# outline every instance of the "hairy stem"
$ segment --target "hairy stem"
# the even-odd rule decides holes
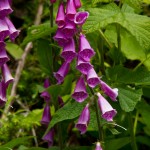
[[[129,126],[130,130],[130,134],[131,142],[132,150],[137,150],[136,139],[135,138],[133,125],[132,114],[130,113],[128,113]]]

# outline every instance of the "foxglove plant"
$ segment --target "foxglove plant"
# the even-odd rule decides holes
[[[9,0],[1,0],[0,3],[0,64],[2,75],[2,80],[0,82],[0,107],[5,105],[3,104],[5,104],[7,100],[6,95],[6,91],[9,84],[10,83],[13,81],[13,78],[6,63],[7,61],[8,63],[9,59],[7,55],[5,47],[7,45],[4,42],[5,38],[9,36],[10,39],[13,43],[15,39],[19,34],[19,33],[18,29],[17,31],[13,24],[8,18],[7,16],[13,11],[10,6],[11,1]]]
[[[102,150],[102,148],[100,142],[98,142],[97,141],[95,150]]]

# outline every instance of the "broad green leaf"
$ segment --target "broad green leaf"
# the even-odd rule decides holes
[[[130,143],[130,137],[122,137],[124,138],[113,139],[105,142],[105,147],[106,145],[105,149],[108,150],[118,150],[126,145]]]
[[[92,4],[96,4],[102,2],[106,2],[106,3],[115,1],[113,0],[92,0]]]
[[[64,107],[63,107],[56,112],[53,117],[50,123],[47,131],[56,124],[62,121],[70,119],[73,119],[79,116],[82,110],[86,103],[86,101],[82,102],[84,103],[79,103],[74,100],[69,101]]]
[[[119,24],[133,35],[139,43],[140,45],[146,49],[149,49],[150,45],[149,40],[150,42],[150,20],[148,17],[136,14],[121,11],[117,5],[113,4],[108,4],[106,7],[102,8],[92,8],[88,9],[90,15],[87,21],[84,26],[84,29],[87,33],[92,32],[93,32],[102,28],[106,28],[107,25],[112,24]]]
[[[125,2],[132,7],[136,9],[141,9],[142,0],[124,0],[124,2]]]
[[[130,70],[121,66],[117,66],[113,68],[108,68],[106,71],[106,72],[108,79],[116,83],[124,84],[128,84],[143,85],[150,85],[150,71],[149,71],[146,69],[142,67],[139,68],[135,71]]]
[[[16,146],[21,145],[19,144],[24,144],[26,142],[30,139],[34,137],[28,136],[30,137],[23,137],[14,139],[7,143],[1,146],[0,148],[7,148],[11,149],[15,147]]]
[[[51,47],[49,42],[50,41],[41,39],[37,41],[37,56],[40,63],[41,67],[45,73],[49,74],[47,75],[52,75],[53,69],[53,62],[52,51],[52,47]]]
[[[56,31],[56,27],[50,28],[50,23],[45,23],[38,25],[39,26],[34,25],[30,27],[29,28],[27,34],[27,35],[24,40],[22,44],[23,45],[25,45],[29,42],[34,41],[43,37],[50,35],[50,34],[55,32]]]
[[[7,42],[6,44],[6,48],[10,55],[17,60],[18,59],[20,59],[23,53],[23,51],[20,46],[17,45],[13,43]]]
[[[133,111],[135,107],[138,102],[139,101],[141,100],[142,92],[142,90],[140,89],[137,90],[129,88],[130,87],[118,87],[118,89],[119,95],[118,93],[119,101],[120,105],[123,111],[124,110],[126,112],[128,112]]]
[[[150,0],[142,0],[143,3],[150,4]]]
[[[150,143],[149,140],[150,142],[150,137],[143,135],[145,136],[137,136],[136,139],[137,142],[144,144],[150,147]]]

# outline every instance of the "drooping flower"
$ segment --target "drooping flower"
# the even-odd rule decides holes
[[[54,40],[58,42],[59,45],[63,47],[69,40],[67,39],[65,35],[60,28],[58,28],[55,36],[54,35]]]
[[[11,41],[14,42],[15,38],[19,35],[19,30],[16,29],[11,21],[6,17],[5,16],[5,20],[7,24],[9,31],[10,35],[9,36]]]
[[[44,98],[45,102],[48,103],[50,102],[50,93],[49,95],[48,91],[43,91],[40,95],[40,97]]]
[[[6,63],[3,65],[2,64],[1,70],[2,68],[2,73],[5,84],[6,87],[8,87],[9,83],[13,82],[14,79],[11,74],[9,69]]]
[[[70,21],[66,21],[66,24],[62,30],[62,31],[64,34],[66,38],[72,38],[76,31],[76,27],[75,23]]]
[[[0,18],[6,17],[8,14],[12,13],[13,10],[11,9],[10,5],[9,0],[0,0]]]
[[[56,0],[50,0],[50,1],[52,4],[56,2]]]
[[[118,89],[116,88],[113,89],[106,84],[106,83],[101,80],[100,82],[101,86],[101,88],[105,94],[109,96],[113,101],[118,101],[116,99],[118,95]]]
[[[51,119],[50,108],[50,107],[47,103],[46,106],[44,108],[43,115],[41,120],[41,124],[43,124],[48,125]]]
[[[6,97],[6,88],[4,80],[3,79],[0,83],[0,107],[3,107],[5,104],[7,100]]]
[[[0,41],[0,52],[2,48],[3,49],[4,49],[6,45],[3,41]]]
[[[95,53],[93,49],[91,47],[89,43],[83,34],[81,34],[79,40],[79,44],[80,46],[78,55],[86,61],[90,61],[90,58],[95,55]]]
[[[88,71],[93,67],[90,63],[91,62],[87,62],[85,61],[80,57],[78,57],[77,62],[77,66],[76,67],[82,74],[87,75]]]
[[[42,137],[43,140],[48,142],[49,147],[51,147],[53,144],[54,133],[54,129],[53,128],[45,135],[44,135],[43,139]]]
[[[74,39],[72,39],[74,38],[70,39],[68,43],[64,46],[63,51],[61,55],[65,60],[65,61],[70,62],[76,57],[75,46]]]
[[[88,17],[89,15],[89,13],[85,11],[86,12],[77,12],[74,18],[74,23],[78,25],[83,25]]]
[[[74,0],[75,8],[77,9],[81,7],[81,1],[79,0]]]
[[[102,150],[102,148],[100,142],[98,142],[97,141],[95,150]]]
[[[6,22],[5,23],[4,17],[2,20],[0,17],[0,41],[2,41],[10,34],[9,29]]]
[[[48,88],[50,85],[50,83],[49,78],[46,78],[44,82],[44,88]]]
[[[69,21],[74,21],[74,17],[76,13],[76,10],[75,5],[73,0],[69,0],[67,1],[66,12],[66,19],[71,20]]]
[[[73,98],[78,102],[82,102],[88,97],[88,93],[86,91],[86,86],[84,80],[85,79],[81,76],[77,82],[74,92],[72,95]]]
[[[56,24],[58,25],[58,28],[60,28],[64,27],[65,23],[65,16],[64,7],[63,3],[61,3],[58,9],[56,20]]]
[[[84,109],[83,109],[79,118],[78,121],[75,126],[81,133],[82,134],[84,134],[86,132],[88,124],[89,124],[90,117],[89,104],[87,104]]]
[[[117,114],[117,111],[114,109],[112,107],[104,97],[99,93],[97,93],[98,99],[98,104],[100,109],[102,113],[102,118],[108,121],[113,121],[113,117]]]
[[[58,83],[59,84],[63,82],[64,78],[67,74],[69,70],[70,66],[70,65],[66,60],[66,63],[65,61],[57,72],[54,72],[54,77],[57,79]]]
[[[94,69],[95,68],[92,68],[88,71],[87,76],[87,82],[90,87],[93,88],[100,83],[100,79],[96,73]]]
[[[9,62],[9,59],[6,53],[6,51],[3,47],[0,51],[0,66],[3,66],[8,60]]]

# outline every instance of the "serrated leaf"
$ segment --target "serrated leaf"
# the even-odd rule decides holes
[[[50,41],[41,39],[37,41],[37,56],[40,63],[41,67],[45,73],[49,74],[47,75],[52,75],[53,69],[53,62],[52,51],[52,47],[51,47],[49,42]]]
[[[124,138],[120,138],[111,140],[105,142],[105,147],[106,145],[105,149],[108,150],[118,150],[123,147],[129,143],[130,143],[130,137],[122,137]]]
[[[79,103],[74,100],[69,101],[65,106],[64,106],[55,113],[48,127],[47,131],[49,131],[50,127],[51,128],[56,124],[62,121],[70,119],[73,119],[79,116],[82,110],[86,103],[86,101],[82,102],[84,103]]]
[[[10,55],[17,60],[18,59],[20,59],[23,53],[23,51],[21,47],[13,43],[7,42],[6,44],[6,48]]]
[[[90,15],[84,26],[84,29],[87,33],[92,32],[93,32],[102,28],[106,28],[107,25],[112,24],[119,24],[124,28],[130,32],[136,39],[139,43],[140,45],[146,49],[149,49],[150,45],[149,40],[150,42],[150,20],[148,17],[136,14],[121,11],[115,4],[108,4],[106,7],[102,8],[92,8],[88,9]]]
[[[142,89],[137,89],[139,90],[132,89],[128,87],[118,87],[118,89],[119,95],[118,93],[119,101],[120,105],[123,111],[124,110],[126,112],[128,112],[133,111],[135,107],[139,100],[140,102],[142,94]]]
[[[125,0],[123,1],[132,7],[136,9],[141,9],[141,7],[142,1],[140,0]]]
[[[29,42],[34,41],[40,38],[50,35],[50,34],[55,32],[56,31],[56,27],[50,28],[50,23],[45,23],[38,25],[39,26],[34,25],[28,28],[27,36],[25,38],[22,44],[22,46],[27,44]]]

